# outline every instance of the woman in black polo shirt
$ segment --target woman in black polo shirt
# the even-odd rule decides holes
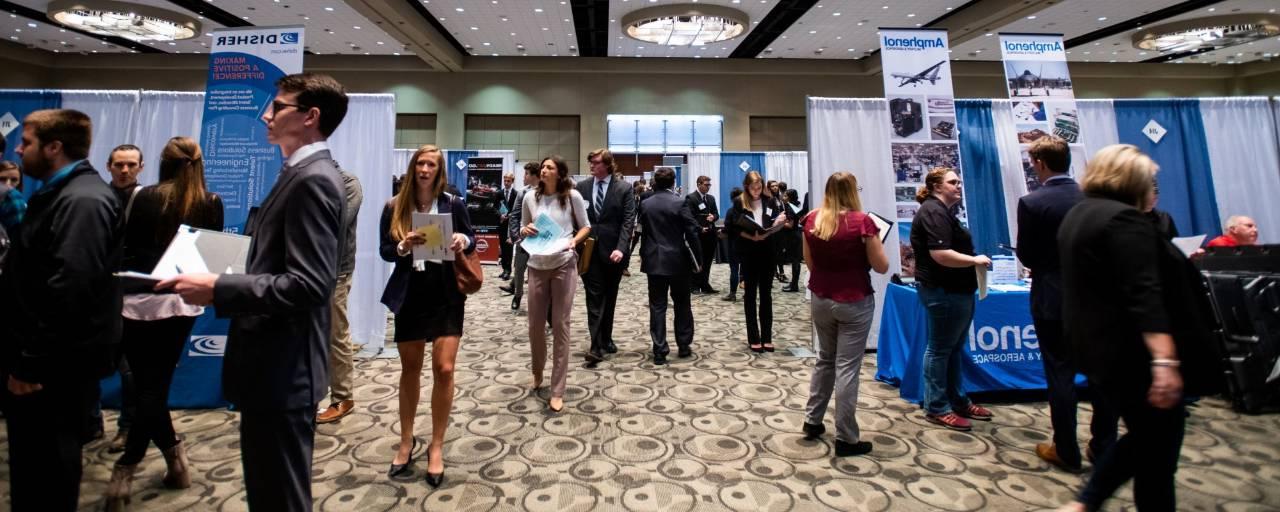
[[[960,372],[964,355],[963,346],[974,312],[974,293],[977,286],[975,272],[972,267],[991,264],[990,259],[982,255],[975,256],[972,237],[952,212],[962,198],[961,183],[958,173],[948,168],[936,168],[929,172],[916,198],[920,204],[911,227],[910,240],[916,259],[915,279],[919,282],[918,297],[928,313],[927,330],[927,346],[924,356],[924,406],[927,420],[955,430],[971,430],[970,419],[990,420],[993,415],[990,411],[971,402],[962,389]]]

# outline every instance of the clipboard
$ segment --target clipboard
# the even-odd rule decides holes
[[[113,273],[121,279],[122,290],[126,293],[163,293],[152,290],[156,283],[185,273],[244,274],[246,270],[247,259],[252,240],[249,236],[197,228],[182,224],[151,273],[129,271]]]
[[[892,221],[874,212],[867,212],[867,216],[871,218],[873,222],[879,230],[879,237],[882,243],[885,243],[890,234],[890,230],[895,223]]]

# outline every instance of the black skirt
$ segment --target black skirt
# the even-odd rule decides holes
[[[430,343],[436,338],[446,336],[462,336],[464,303],[449,303],[444,292],[444,286],[456,286],[455,282],[444,282],[444,267],[440,264],[427,262],[424,271],[410,271],[410,279],[404,302],[399,311],[394,317],[394,342],[425,340]]]

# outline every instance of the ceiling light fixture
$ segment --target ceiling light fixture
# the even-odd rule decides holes
[[[184,14],[150,6],[111,0],[54,0],[48,4],[47,15],[51,20],[65,26],[101,35],[114,36],[136,41],[169,41],[189,39],[201,33],[201,23]]]
[[[1257,14],[1236,14],[1201,18],[1170,23],[1144,29],[1132,36],[1133,46],[1139,49],[1167,52],[1209,51],[1238,45],[1260,40],[1273,36],[1280,35],[1280,19],[1273,15]]]
[[[668,46],[697,46],[729,40],[744,34],[749,23],[749,16],[742,11],[724,6],[700,4],[671,5],[660,5],[637,10],[623,16],[621,24],[626,35],[636,40]]]

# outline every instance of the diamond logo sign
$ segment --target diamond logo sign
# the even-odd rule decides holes
[[[748,162],[744,160],[740,163],[738,167],[744,172],[747,172],[750,168],[750,166]]]
[[[1153,119],[1143,127],[1143,134],[1149,138],[1154,143],[1159,143],[1166,134],[1167,130]]]
[[[2,116],[0,116],[0,136],[6,137],[14,130],[18,127],[18,121],[11,112],[7,112]]]
[[[462,160],[459,160],[455,162],[455,168],[456,166],[459,170],[463,170],[466,166],[466,162]]]

